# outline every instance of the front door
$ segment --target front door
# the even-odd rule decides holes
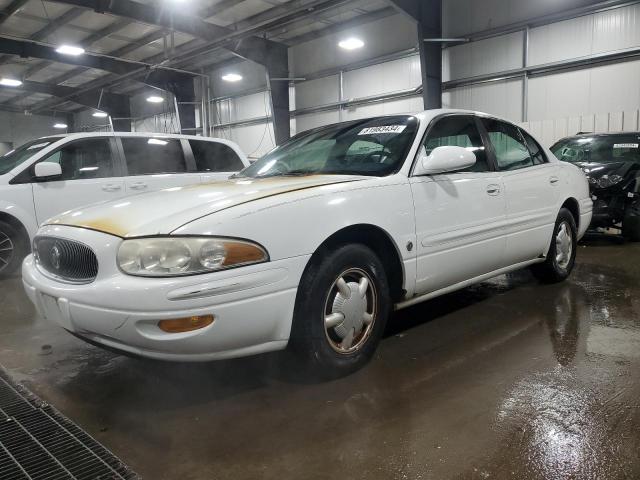
[[[427,155],[435,148],[441,146],[460,146],[472,150],[476,156],[476,165],[464,171],[426,176],[411,177],[410,181],[414,200],[417,241],[417,265],[416,294],[429,293],[496,270],[504,266],[503,257],[505,246],[504,228],[505,212],[504,189],[500,175],[495,171],[489,161],[475,118],[469,115],[450,115],[439,119],[427,134],[423,146]]]
[[[38,223],[42,223],[46,220],[65,211],[95,203],[119,198],[126,194],[120,165],[117,159],[114,139],[110,137],[93,137],[74,140],[66,143],[40,161],[60,163],[62,170],[62,175],[49,181],[40,181],[34,180],[33,187],[34,204]]]
[[[505,259],[509,266],[532,260],[541,256],[549,246],[558,212],[557,205],[559,198],[559,177],[558,166],[548,162],[542,149],[532,137],[515,126],[495,119],[482,119],[494,151],[497,167],[501,174],[505,189],[507,212],[505,227],[507,239]]]

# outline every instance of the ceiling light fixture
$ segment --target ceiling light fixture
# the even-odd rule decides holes
[[[222,80],[229,82],[237,82],[243,79],[244,78],[240,75],[235,73],[229,73],[222,76]]]
[[[108,115],[106,112],[98,111],[92,114],[93,117],[102,118],[104,118],[108,116]]]
[[[353,37],[346,39],[339,42],[338,45],[340,47],[347,50],[353,50],[361,48],[364,46],[364,42],[361,40],[357,38]]]
[[[168,144],[168,142],[167,141],[155,138],[152,138],[148,139],[148,144],[155,145],[159,145],[163,146]]]
[[[154,103],[161,103],[165,100],[162,97],[158,96],[153,96],[153,95],[146,98],[147,102]]]
[[[4,78],[0,79],[0,85],[6,86],[15,87],[22,85],[23,82],[19,80],[15,79],[7,78]]]
[[[83,54],[85,52],[84,48],[76,46],[66,45],[62,45],[56,49],[56,52],[62,54],[76,56]]]
[[[69,126],[67,124],[63,123],[55,123],[53,126],[53,128],[60,129],[65,129]]]

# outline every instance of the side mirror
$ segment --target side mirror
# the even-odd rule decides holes
[[[476,157],[473,152],[463,147],[453,146],[443,146],[435,148],[428,157],[423,146],[421,148],[417,164],[414,170],[414,175],[418,176],[452,172],[462,170],[473,166],[476,162]]]
[[[48,162],[40,162],[35,165],[35,174],[36,178],[41,179],[51,178],[62,175],[62,169],[60,164],[52,162]]]

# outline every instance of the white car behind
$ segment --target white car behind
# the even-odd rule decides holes
[[[9,275],[19,268],[39,224],[55,215],[87,204],[117,199],[133,194],[223,179],[249,165],[248,161],[237,145],[227,140],[192,136],[139,133],[77,133],[35,139],[0,157],[0,277]]]
[[[59,215],[39,230],[34,242],[34,254],[23,262],[23,283],[40,314],[87,341],[133,354],[165,360],[200,361],[248,355],[291,347],[312,370],[326,376],[344,375],[360,367],[372,356],[392,311],[528,265],[541,280],[552,282],[566,279],[574,266],[577,242],[589,224],[593,209],[585,176],[577,167],[560,162],[524,130],[509,122],[476,112],[437,110],[416,114],[365,119],[324,127],[298,135],[227,181],[170,189]]]

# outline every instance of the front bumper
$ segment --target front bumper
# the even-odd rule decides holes
[[[244,356],[285,348],[290,332],[297,287],[309,256],[302,256],[208,274],[173,278],[145,278],[129,276],[120,272],[115,264],[116,252],[121,240],[110,235],[79,228],[58,226],[45,228],[40,234],[56,236],[82,242],[94,248],[100,267],[97,280],[85,285],[65,284],[45,276],[36,265],[31,254],[23,263],[23,281],[26,293],[43,317],[92,342],[135,355],[164,360],[183,361],[203,361]],[[167,333],[156,327],[159,320],[207,314],[214,315],[215,321],[205,328],[186,333]]]

